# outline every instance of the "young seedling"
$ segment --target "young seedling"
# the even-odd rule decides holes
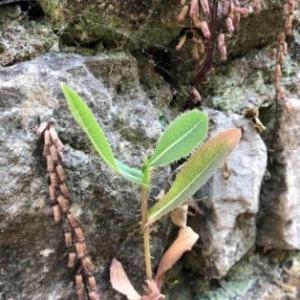
[[[171,188],[155,205],[148,209],[148,196],[151,185],[151,173],[154,168],[167,165],[187,156],[204,141],[207,135],[208,127],[208,116],[203,112],[194,110],[184,113],[174,120],[167,128],[158,141],[152,155],[146,157],[140,169],[133,168],[125,164],[116,158],[105,136],[103,131],[88,107],[78,94],[65,84],[62,84],[62,89],[74,118],[86,133],[98,153],[112,170],[139,185],[141,189],[141,224],[143,235],[145,268],[146,272],[148,289],[146,295],[140,296],[132,286],[121,264],[114,258],[111,267],[111,282],[114,289],[126,295],[129,300],[140,299],[146,300],[163,298],[160,292],[164,275],[178,260],[186,250],[190,250],[199,237],[190,227],[186,226],[186,209],[180,208],[210,177],[224,161],[240,140],[241,134],[240,129],[230,129],[210,139],[193,153],[179,172]],[[181,228],[178,237],[161,259],[155,278],[152,273],[150,247],[150,226],[155,222],[179,206],[179,217],[175,222]]]

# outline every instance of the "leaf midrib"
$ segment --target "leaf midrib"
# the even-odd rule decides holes
[[[200,121],[199,123],[195,125],[188,131],[179,139],[174,143],[173,143],[162,152],[161,153],[161,154],[157,156],[154,160],[150,162],[150,165],[156,164],[154,163],[159,160],[168,150],[169,152],[169,149],[173,147],[180,142],[192,131],[198,126],[200,125]]]
[[[187,189],[204,173],[208,168],[210,166],[214,163],[214,160],[211,159],[211,163],[210,163],[200,172],[198,176],[196,176],[194,180],[191,181],[189,185],[186,186],[186,188],[182,189],[180,193],[175,197],[174,197],[172,201],[169,200],[171,204],[166,204],[167,207],[170,207],[172,203],[173,203],[183,194],[184,194]],[[221,150],[217,152],[213,157],[214,159],[221,151]],[[154,216],[158,215],[158,213],[157,212]],[[151,223],[154,221],[150,220]],[[162,210],[157,211],[159,212]]]

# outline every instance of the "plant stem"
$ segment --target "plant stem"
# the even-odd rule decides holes
[[[141,200],[142,226],[143,234],[144,254],[145,266],[147,279],[152,281],[152,271],[151,262],[150,243],[150,229],[148,225],[146,228],[145,224],[147,223],[147,219],[148,199],[148,190],[147,188],[143,186],[141,192]]]

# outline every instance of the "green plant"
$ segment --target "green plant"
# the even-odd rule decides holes
[[[164,274],[182,255],[186,251],[190,249],[199,237],[190,227],[186,226],[186,211],[182,210],[180,218],[176,222],[181,228],[177,239],[162,258],[154,281],[152,273],[150,247],[150,225],[174,209],[183,205],[208,179],[229,154],[239,141],[241,134],[240,129],[230,129],[212,138],[192,154],[179,172],[170,190],[154,205],[148,210],[148,196],[151,185],[151,172],[154,168],[172,163],[188,155],[206,139],[208,128],[208,118],[206,114],[197,110],[188,111],[177,118],[169,125],[158,141],[155,149],[150,157],[146,157],[140,169],[133,168],[125,164],[116,158],[101,128],[89,108],[77,93],[65,84],[62,84],[62,89],[74,118],[86,133],[96,150],[107,164],[116,172],[135,183],[139,184],[141,188],[141,211],[142,217],[141,225],[143,234],[145,266],[148,286],[148,293],[141,298],[132,287],[120,263],[114,260],[111,269],[111,279],[113,287],[124,294],[130,299],[152,299],[153,295],[157,295],[156,300],[161,298],[160,290]]]

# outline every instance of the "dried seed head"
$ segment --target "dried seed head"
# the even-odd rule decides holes
[[[200,0],[201,9],[204,15],[208,16],[210,14],[210,10],[208,1],[206,0]]]
[[[50,184],[54,187],[56,187],[58,185],[57,174],[54,172],[52,172],[48,175],[50,175]]]
[[[91,290],[94,291],[95,291],[97,287],[96,285],[96,281],[94,276],[89,276],[88,280],[88,284]]]
[[[233,20],[233,24],[234,28],[238,28],[240,24],[241,14],[239,13],[234,13]]]
[[[59,186],[61,193],[65,196],[63,197],[69,198],[69,192],[65,183],[63,183],[59,185]]]
[[[71,247],[72,245],[72,236],[71,232],[68,231],[64,233],[64,235],[65,243],[67,247]]]
[[[75,279],[75,283],[76,287],[79,287],[83,285],[83,278],[81,274],[76,274]]]
[[[281,69],[281,67],[279,63],[277,64],[276,64],[274,72],[274,77],[275,83],[279,82],[281,78],[282,74]]]
[[[80,258],[82,259],[86,254],[86,248],[85,243],[82,243],[79,242],[75,243],[76,252],[79,259]]]
[[[196,103],[201,103],[202,99],[202,98],[198,90],[194,87],[193,86],[191,91],[192,99],[193,103],[198,104]]]
[[[206,39],[208,39],[212,36],[211,35],[208,25],[206,21],[201,21],[198,19],[194,20],[196,18],[193,18],[193,22],[194,22],[195,27],[200,29],[203,35]]]
[[[77,256],[75,252],[72,252],[68,254],[68,260],[67,267],[69,268],[73,268],[75,265]]]
[[[235,10],[233,11],[241,15],[246,16],[249,14],[249,9],[245,7],[234,6],[233,10]]]
[[[76,291],[78,299],[79,300],[83,300],[85,299],[84,294],[83,279],[81,274],[77,274],[75,277],[75,283]]]
[[[49,196],[51,203],[57,203],[56,196],[56,187],[51,183],[48,188]]]
[[[44,143],[46,146],[50,146],[52,144],[51,141],[49,131],[47,128],[44,133]]]
[[[82,260],[82,266],[85,272],[88,274],[92,273],[94,269],[94,266],[90,258],[86,256],[87,257],[83,257]]]
[[[188,5],[184,5],[181,10],[177,18],[178,22],[183,22],[185,19],[189,11],[189,7]]]
[[[285,91],[283,87],[281,85],[278,89],[278,99],[282,101],[285,99]]]
[[[60,195],[57,199],[58,202],[60,206],[63,213],[65,213],[69,211],[69,207],[70,209],[68,198],[67,200],[64,196]]]
[[[75,228],[74,227],[74,232],[76,237],[76,241],[79,242],[84,242],[84,235],[82,229],[79,227]]]
[[[60,180],[60,182],[64,182],[65,180],[65,174],[63,168],[59,163],[56,167],[56,172]]]
[[[286,19],[285,23],[284,28],[285,26],[285,33],[286,35],[290,35],[292,34],[293,22],[293,16],[291,15]]]
[[[54,162],[51,155],[47,155],[46,157],[47,163],[47,170],[49,173],[54,171]]]
[[[183,47],[186,41],[187,40],[186,35],[185,35],[181,36],[181,37],[178,43],[179,44],[177,44],[175,49],[178,51]]]
[[[56,145],[51,145],[49,149],[50,151],[50,155],[51,155],[54,162],[57,162],[58,161],[58,157],[57,150],[55,146]]]
[[[198,16],[199,14],[199,7],[198,0],[191,0],[190,4],[190,8],[189,15],[192,19],[193,16]]]
[[[285,56],[283,52],[281,50],[278,55],[278,60],[279,64],[283,65],[281,64],[283,64],[285,60]]]
[[[234,31],[233,21],[231,17],[227,17],[225,20],[225,22],[227,29],[229,33],[233,33]]]
[[[218,48],[220,56],[220,60],[222,61],[226,61],[227,59],[227,49],[225,43],[225,36],[222,32],[221,34],[219,34],[217,39],[218,43]]]
[[[63,150],[64,146],[60,139],[59,138],[55,129],[52,125],[49,130],[49,134],[51,138],[51,139],[57,148],[58,149],[61,151]]]
[[[285,56],[288,54],[288,46],[286,42],[284,42],[282,46],[282,51]]]
[[[285,33],[284,32],[280,32],[282,33],[279,33],[277,38],[277,42],[280,44],[284,43],[286,39]]]
[[[100,300],[100,298],[98,294],[94,291],[92,291],[88,293],[88,296],[90,300]]]
[[[47,128],[48,124],[48,122],[42,122],[36,130],[36,132],[38,135],[42,135]]]
[[[67,214],[67,219],[69,223],[72,228],[73,229],[79,226],[77,219],[76,219],[72,213],[68,213],[70,214]]]
[[[192,55],[194,60],[199,61],[201,57],[199,52],[199,48],[197,43],[193,43],[192,48]]]
[[[254,0],[253,4],[252,5],[253,9],[256,14],[258,14],[262,11],[262,7],[261,0]]]
[[[60,222],[62,218],[61,211],[59,205],[56,205],[52,206],[52,208],[53,218],[55,223],[59,223]]]

